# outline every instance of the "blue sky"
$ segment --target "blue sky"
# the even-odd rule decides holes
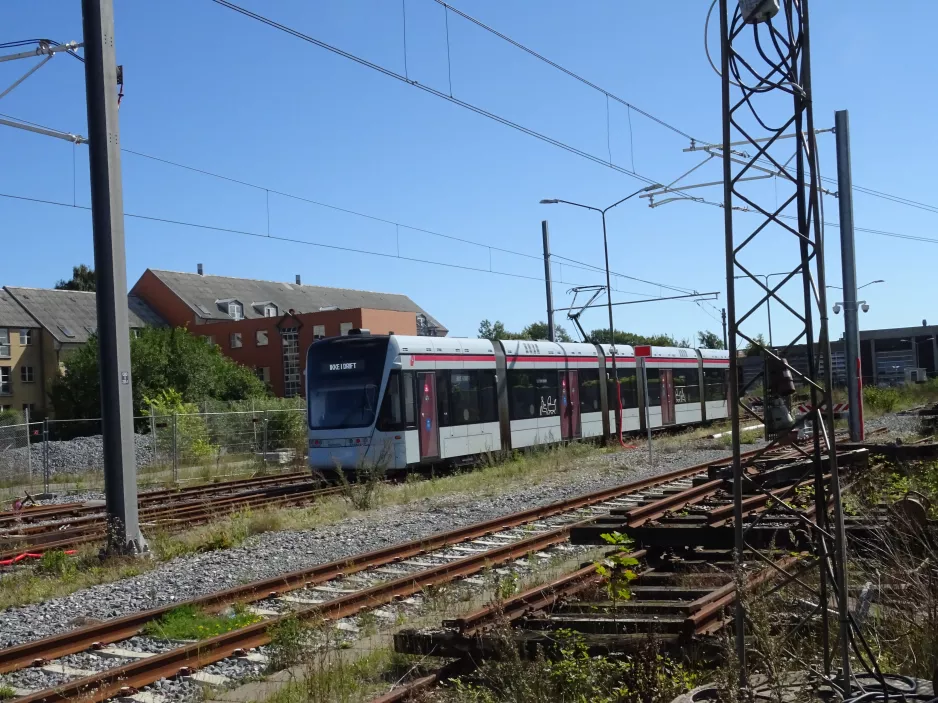
[[[598,265],[602,263],[600,218],[592,212],[537,204],[541,198],[559,198],[604,206],[645,185],[636,179],[576,156],[204,0],[116,1],[116,41],[126,80],[120,127],[123,147],[261,185],[260,190],[200,175],[124,153],[124,207],[128,213],[373,251],[486,269],[539,278],[542,262],[460,243],[270,193],[266,188],[479,243],[540,255],[540,220],[549,219],[554,254]],[[929,136],[936,108],[931,30],[938,13],[934,3],[909,1],[901,4],[861,3],[848,12],[834,3],[812,4],[814,95],[817,127],[832,127],[834,109],[851,112],[854,183],[935,204],[930,167],[938,146]],[[462,0],[457,7],[703,141],[720,139],[720,87],[702,52],[706,2],[685,2],[679,14],[667,3]],[[557,139],[658,180],[668,182],[701,160],[682,151],[688,141],[637,114],[612,104],[597,93],[450,13],[448,70],[444,9],[432,0],[406,0],[406,61],[409,78],[447,93],[454,96]],[[193,272],[200,261],[208,273],[288,281],[301,274],[305,283],[405,293],[444,322],[455,335],[474,336],[481,318],[498,319],[513,329],[545,317],[543,282],[130,218],[126,222],[128,280],[134,282],[147,267]],[[685,202],[650,209],[636,197],[609,215],[611,266],[621,273],[703,291],[724,291],[723,210]],[[0,198],[0,284],[49,287],[76,263],[93,261],[88,211]],[[398,0],[244,1],[245,6],[397,72],[405,72],[402,5]],[[857,233],[858,281],[887,280],[862,292],[872,308],[860,321],[867,328],[938,322],[930,289],[937,245]],[[86,148],[0,126],[0,193],[88,205]],[[0,113],[86,135],[82,65],[60,55],[0,102]],[[46,1],[0,7],[0,42],[30,38],[81,39],[80,4]],[[715,308],[683,301],[618,307],[618,328],[690,338],[698,329],[720,330]],[[937,214],[857,194],[856,225],[934,238]],[[767,274],[789,264],[792,242],[768,238],[753,249],[753,267]],[[598,273],[555,265],[555,306],[563,307],[571,284],[600,283]],[[615,278],[616,300],[667,293],[655,287]],[[828,229],[829,282],[840,283],[838,230]],[[819,136],[823,173],[835,176],[833,136]],[[32,60],[0,64],[4,88],[28,68]],[[773,322],[777,342],[795,327],[780,311]],[[605,325],[605,310],[584,313],[586,329]],[[715,161],[699,170],[700,181],[721,177]],[[826,219],[837,221],[837,201],[827,198]],[[842,320],[834,317],[831,332],[839,338]],[[720,201],[720,188],[698,193]],[[750,331],[766,331],[761,320]]]

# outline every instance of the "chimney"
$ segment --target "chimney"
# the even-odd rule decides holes
[[[197,272],[199,276],[203,275],[203,264],[198,262],[197,267]]]
[[[300,274],[296,274],[296,279],[295,277],[296,283],[296,285],[301,285],[301,276]]]

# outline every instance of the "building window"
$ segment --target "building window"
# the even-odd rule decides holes
[[[267,346],[269,341],[268,336],[268,330],[257,330],[255,334],[256,346]]]
[[[340,335],[344,336],[348,334],[353,327],[353,323],[349,322],[341,322],[340,325]]]
[[[314,340],[318,339],[322,339],[326,337],[325,329],[325,325],[313,325],[313,336]]]
[[[21,372],[21,381],[24,383],[34,383],[34,370],[32,366],[21,366],[20,370]]]
[[[215,345],[214,338],[212,335],[203,335],[202,338],[211,348]]]
[[[231,318],[236,321],[244,319],[243,311],[243,307],[240,303],[236,302],[228,302],[228,313]]]
[[[0,358],[10,358],[11,356],[10,342],[9,329],[4,328],[0,328]]]
[[[9,395],[12,393],[11,382],[11,367],[7,366],[0,366],[0,394],[5,395]]]
[[[270,381],[270,367],[255,367],[254,370],[257,378],[264,383],[269,385]]]
[[[12,406],[8,405],[0,404],[0,412],[6,412],[12,410]]]
[[[29,346],[33,344],[33,330],[29,329],[21,329],[19,333],[20,339],[20,346]]]
[[[264,316],[270,318],[278,316],[278,309],[276,305],[269,304],[264,306]]]
[[[283,355],[284,397],[290,398],[300,395],[299,341],[298,327],[281,329]]]
[[[230,345],[232,349],[241,348],[242,346],[242,335],[240,332],[236,332],[230,334]]]

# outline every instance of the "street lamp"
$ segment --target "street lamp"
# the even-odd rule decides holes
[[[541,199],[539,203],[543,205],[556,204],[566,204],[601,213],[602,221],[604,245],[605,268],[609,326],[610,342],[612,349],[612,371],[618,387],[618,381],[614,332],[613,308],[611,290],[611,280],[609,264],[608,246],[606,220],[606,212],[625,202],[635,196],[648,191],[662,187],[661,184],[655,183],[636,191],[607,207],[603,209],[570,201],[559,199]],[[621,409],[618,402],[615,408],[615,416],[617,425],[616,436],[621,440]]]
[[[881,283],[885,283],[885,280],[881,279],[877,279],[857,287],[857,291],[871,285]],[[827,288],[835,288],[840,290],[844,290],[841,286],[828,285]]]
[[[734,279],[747,279],[754,277],[763,278],[765,281],[765,288],[769,289],[769,278],[776,276],[788,276],[792,272],[776,272],[778,273],[762,274],[742,275],[734,276]],[[771,310],[771,295],[768,295],[766,300],[768,324],[769,344],[770,347],[774,347],[772,331]]]

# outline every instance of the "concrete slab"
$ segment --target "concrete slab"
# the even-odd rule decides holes
[[[154,653],[131,650],[118,647],[107,647],[93,652],[101,657],[118,658],[143,659],[155,656]]]
[[[218,674],[213,674],[202,671],[197,671],[184,677],[184,678],[193,680],[202,683],[215,686],[221,686],[231,681],[230,677]]]
[[[74,668],[58,662],[54,662],[40,667],[42,671],[50,673],[57,673],[72,677],[83,678],[89,676],[95,675],[96,672],[82,669]]]

